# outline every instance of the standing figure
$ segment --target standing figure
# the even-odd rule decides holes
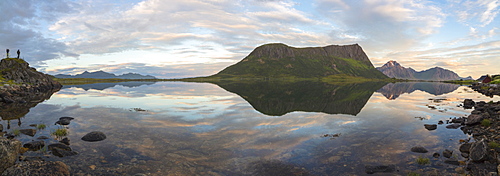
[[[20,50],[18,48],[17,53],[17,57],[19,60],[20,56]]]
[[[9,58],[9,51],[11,50],[7,49],[6,48],[7,57],[5,58]]]

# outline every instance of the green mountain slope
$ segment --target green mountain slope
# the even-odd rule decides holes
[[[333,45],[322,47],[296,48],[288,46],[284,44],[267,44],[258,47],[252,51],[249,55],[239,62],[226,68],[213,76],[222,78],[227,77],[297,77],[301,78],[324,77],[331,75],[340,75],[338,74],[360,77],[382,79],[388,77],[376,70],[360,46],[356,44],[343,46]]]

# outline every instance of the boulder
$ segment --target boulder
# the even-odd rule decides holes
[[[467,122],[466,120],[465,125],[473,125],[477,124],[481,122],[482,119],[483,121],[483,116],[478,114],[472,114],[467,117]]]
[[[12,140],[2,137],[0,137],[0,173],[1,173],[6,169],[10,167],[15,164],[18,155],[20,150],[21,144],[21,142],[17,140]]]
[[[72,120],[75,118],[71,117],[62,117],[56,122],[55,123],[55,124],[64,125],[69,125],[71,121]]]
[[[432,130],[436,130],[437,129],[437,125],[435,124],[424,124],[424,126],[427,130],[431,131]]]
[[[466,109],[472,109],[470,108],[474,107],[475,103],[472,99],[465,99],[463,105],[464,103],[463,107]]]
[[[68,166],[62,162],[58,161],[29,161],[25,162],[21,162],[9,168],[2,173],[2,176],[12,176],[16,175],[23,176],[34,175],[57,176],[68,176],[70,175],[70,171]]]
[[[447,158],[444,162],[444,163],[453,165],[457,165],[458,166],[459,165],[459,161],[455,158]]]
[[[470,151],[470,155],[469,156],[472,161],[479,162],[486,160],[488,158],[487,154],[488,148],[488,146],[484,140],[479,141],[475,142],[471,145]]]
[[[412,152],[421,153],[427,153],[428,151],[428,150],[421,146],[414,146],[416,147],[412,147],[411,150]]]
[[[87,134],[81,138],[83,141],[92,142],[101,141],[105,139],[106,139],[106,135],[103,133],[98,131],[95,131],[91,132]]]

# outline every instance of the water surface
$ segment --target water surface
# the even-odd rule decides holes
[[[18,138],[25,143],[41,135],[50,136],[51,131],[61,127],[53,124],[59,117],[68,116],[75,118],[68,127],[71,146],[79,155],[60,158],[43,151],[27,152],[26,156],[43,156],[47,160],[63,161],[70,166],[74,174],[133,175],[139,173],[150,175],[274,175],[278,174],[287,175],[365,175],[366,166],[396,165],[397,171],[389,174],[405,175],[410,172],[424,173],[436,169],[444,173],[453,173],[456,166],[443,163],[444,158],[432,158],[432,154],[447,149],[454,150],[457,158],[462,159],[458,152],[459,140],[469,138],[458,129],[446,129],[444,125],[439,125],[437,130],[427,131],[422,124],[436,124],[440,120],[469,115],[470,111],[457,106],[466,98],[488,101],[500,101],[499,97],[490,98],[481,95],[464,86],[439,83],[373,83],[332,85],[315,82],[280,83],[276,82],[228,82],[217,85],[209,83],[160,82],[156,83],[108,84],[68,86],[56,93],[48,100],[32,108],[22,118],[1,121],[9,130],[27,128],[32,124],[47,124],[49,128],[39,131],[34,138],[22,135]],[[90,131],[103,131],[107,136],[107,140],[96,142],[86,142],[79,139]],[[411,153],[410,148],[418,145],[426,147],[431,152],[424,154]],[[418,157],[431,158],[431,164],[422,166],[415,163]],[[56,143],[56,137],[52,136],[45,143]]]

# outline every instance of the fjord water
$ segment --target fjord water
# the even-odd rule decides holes
[[[67,127],[69,131],[70,146],[78,155],[60,158],[43,151],[27,152],[26,156],[44,156],[45,160],[62,161],[70,166],[73,174],[89,173],[96,175],[132,175],[140,173],[148,175],[291,175],[365,175],[365,168],[372,166],[396,165],[397,170],[389,174],[405,175],[410,172],[423,173],[436,169],[443,173],[454,173],[457,166],[445,164],[443,157],[433,158],[431,154],[448,149],[454,151],[454,158],[463,159],[458,152],[459,140],[470,138],[458,129],[446,129],[444,125],[439,125],[437,130],[429,131],[424,128],[424,124],[436,124],[440,120],[445,121],[451,117],[463,117],[471,112],[458,106],[466,98],[487,101],[500,101],[499,97],[485,97],[464,86],[440,83],[370,83],[333,85],[319,82],[268,82],[259,82],[190,83],[180,82],[156,82],[114,83],[68,86],[56,93],[48,100],[32,108],[21,119],[1,120],[5,127],[9,122],[9,129],[30,128],[29,124],[47,124],[48,128],[39,131],[34,138],[44,135],[49,136],[51,131],[61,127],[52,124],[60,117],[67,116],[76,118]],[[86,142],[79,139],[90,131],[103,131],[107,136],[107,140],[96,142]],[[412,146],[422,146],[431,152],[423,154],[410,152]],[[418,157],[431,158],[431,164],[420,165],[415,162]],[[23,135],[18,139],[28,143],[32,138]],[[45,140],[46,144],[58,142],[53,138]]]

